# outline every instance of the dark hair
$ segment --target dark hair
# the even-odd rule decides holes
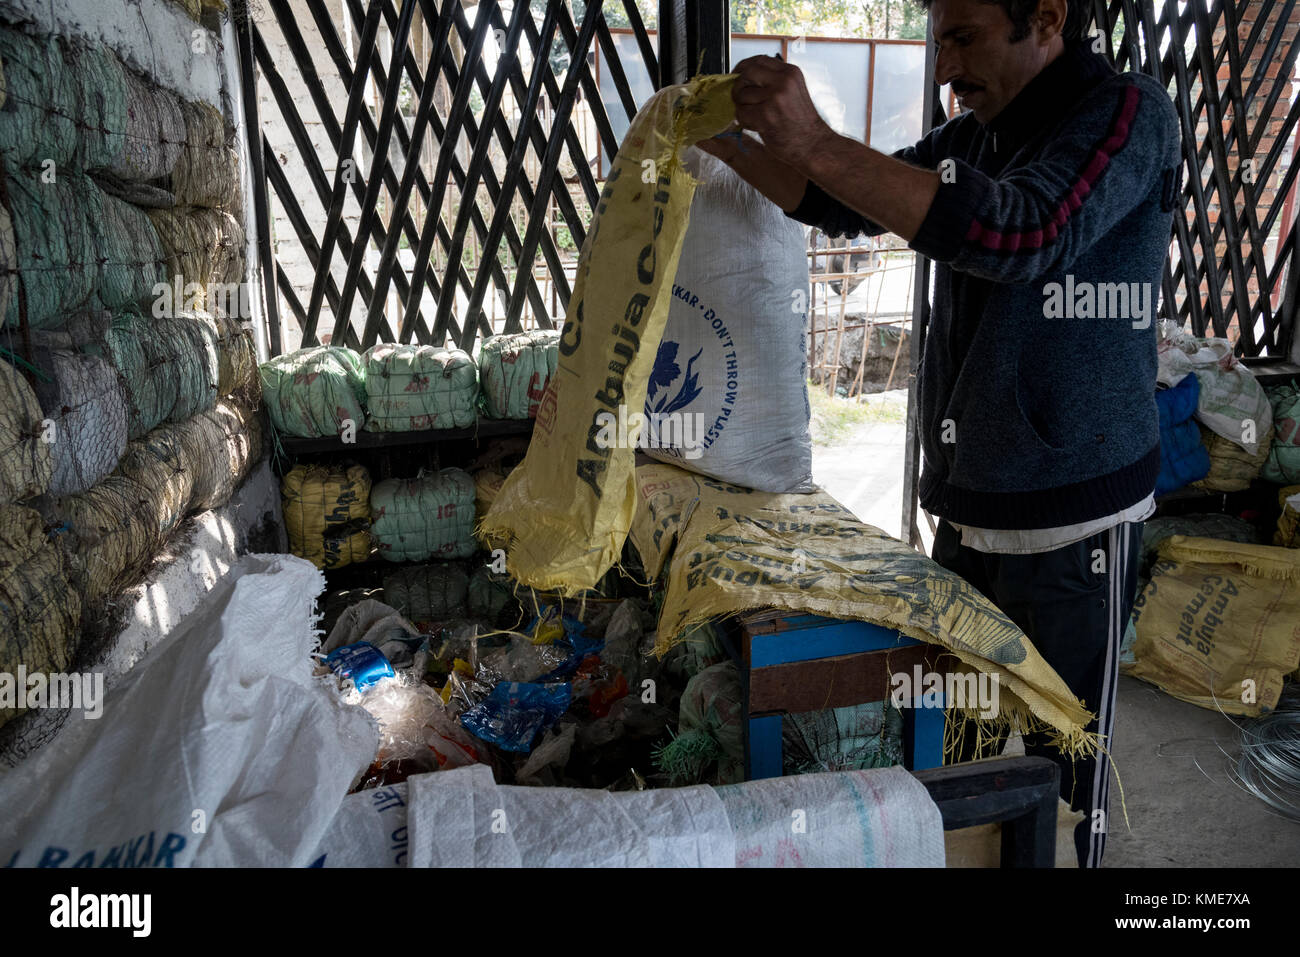
[[[1018,42],[1028,37],[1030,33],[1030,19],[1039,6],[1039,0],[980,0],[980,2],[999,6],[1003,8],[1012,24],[1011,42]],[[1063,38],[1067,43],[1081,38],[1086,14],[1084,0],[1067,0],[1067,9],[1066,18],[1062,31]],[[928,11],[934,0],[916,0],[922,8]]]

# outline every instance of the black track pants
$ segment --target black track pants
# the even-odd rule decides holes
[[[942,566],[964,577],[1024,631],[1040,654],[1097,718],[1087,730],[1101,732],[1106,749],[1111,750],[1120,645],[1135,597],[1142,523],[1125,523],[1054,551],[1025,555],[984,553],[960,544],[960,533],[948,522],[940,520],[931,557]],[[1110,762],[1106,754],[1072,761],[1047,743],[1045,734],[1030,734],[1024,738],[1026,754],[1050,757],[1061,766],[1061,796],[1086,817],[1076,828],[1075,841],[1081,867],[1099,867],[1109,824],[1109,790]],[[974,734],[967,734],[960,761],[977,757],[972,746]]]

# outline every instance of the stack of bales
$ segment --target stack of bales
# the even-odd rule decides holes
[[[62,671],[75,664],[82,623],[96,620],[121,591],[137,582],[190,513],[224,504],[265,452],[253,344],[235,309],[247,297],[207,296],[210,283],[242,284],[244,265],[238,168],[221,113],[207,104],[189,103],[128,68],[105,46],[0,28],[0,319],[0,671]],[[136,196],[149,197],[149,210],[126,201]],[[0,725],[17,712],[0,710]]]

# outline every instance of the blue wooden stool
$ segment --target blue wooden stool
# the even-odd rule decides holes
[[[862,622],[767,610],[742,616],[738,622],[740,643],[737,655],[746,684],[746,759],[748,779],[782,776],[782,713],[804,713],[889,699],[892,673],[911,673],[918,663],[923,672],[936,670],[939,657],[947,653],[944,649],[903,636],[898,631]],[[942,706],[921,707],[921,688],[914,688],[914,706],[901,709],[904,722],[904,765],[911,771],[942,766],[945,711]]]

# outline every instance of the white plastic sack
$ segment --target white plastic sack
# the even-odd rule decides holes
[[[597,789],[498,787],[487,765],[473,766],[409,778],[410,867],[578,867],[683,866],[730,867],[734,858],[733,842],[721,801],[708,786],[613,793]]]
[[[883,769],[818,773],[766,779],[716,788],[734,832],[737,867],[944,867],[945,853],[941,813],[923,785],[904,769],[895,767]]]
[[[407,782],[402,782],[395,785],[361,791],[345,798],[311,862],[311,866],[328,867],[407,867],[408,839]]]
[[[1227,339],[1199,338],[1186,333],[1172,320],[1162,320],[1159,325],[1157,382],[1168,387],[1176,386],[1187,374],[1195,374],[1199,381],[1200,393],[1196,418],[1213,432],[1240,446],[1253,456],[1259,452],[1259,443],[1273,425],[1272,407],[1263,388],[1250,371],[1236,359],[1232,345]]]
[[[515,866],[865,867],[944,867],[942,816],[923,785],[902,768],[824,773],[762,780],[713,789],[707,785],[625,792],[565,788],[498,786],[485,765],[408,778],[409,866]]]
[[[343,706],[325,681],[313,678],[314,602],[324,578],[309,562],[289,555],[249,555],[242,558],[177,629],[107,693],[99,720],[71,719],[57,738],[25,762],[0,776],[0,861],[19,866],[307,866],[347,791],[376,754],[377,726],[361,709]]]
[[[693,147],[685,150],[687,168],[702,181],[693,198],[690,220],[673,285],[673,298],[647,390],[645,452],[656,459],[735,484],[767,492],[810,491],[812,480],[805,324],[809,294],[809,271],[803,229],[723,163]]]

